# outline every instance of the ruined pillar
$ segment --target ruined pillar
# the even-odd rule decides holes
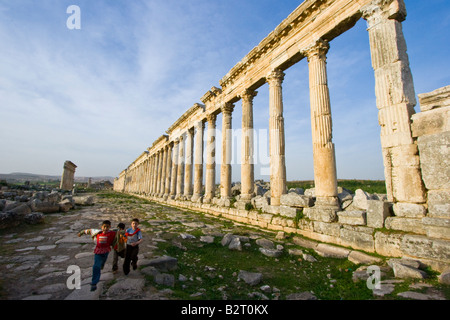
[[[172,155],[172,169],[171,176],[170,193],[170,197],[171,199],[175,199],[176,194],[177,182],[178,156],[179,144],[180,140],[177,138],[174,142],[173,150]]]
[[[271,205],[280,205],[280,199],[282,194],[286,193],[286,177],[285,154],[285,146],[284,123],[283,112],[282,89],[281,85],[285,75],[280,69],[275,69],[265,78],[269,85],[269,139],[270,161],[270,175],[271,197]]]
[[[185,142],[184,136],[180,136],[179,142],[178,159],[177,183],[176,197],[177,199],[183,196],[184,186],[184,172],[185,166],[184,168],[185,162],[185,156],[184,152]]]
[[[196,126],[195,145],[195,153],[194,176],[194,186],[193,195],[190,201],[197,201],[202,198],[202,193],[203,171],[203,137],[204,125],[203,121],[199,121]]]
[[[230,103],[226,103],[221,107],[222,115],[223,115],[222,122],[222,153],[221,176],[220,186],[221,188],[221,199],[227,199],[231,198],[231,190],[232,170],[231,166],[232,152],[232,113],[234,105]]]
[[[328,84],[327,81],[326,54],[329,48],[328,42],[320,39],[303,51],[308,60],[309,72],[310,103],[311,113],[311,121],[313,152],[314,174],[316,201],[316,205],[337,207],[339,206],[337,188],[337,178],[334,143],[332,141],[332,123],[331,108]]]
[[[150,187],[149,195],[153,195],[154,191],[154,180],[155,176],[154,171],[155,173],[156,159],[156,155],[154,154],[152,154],[151,159],[151,167],[150,174],[149,189]]]
[[[159,197],[163,197],[165,189],[166,177],[166,171],[167,153],[167,146],[164,146],[162,150],[162,159],[160,184]]]
[[[254,143],[253,120],[253,98],[257,95],[256,91],[246,89],[239,95],[242,100],[242,126],[241,149],[241,199],[245,201],[251,200],[254,192]]]
[[[163,196],[165,200],[167,199],[170,194],[170,184],[171,180],[172,164],[172,155],[173,143],[171,143],[167,146],[166,171],[166,177],[164,194]]]
[[[70,161],[65,161],[63,167],[63,171],[60,185],[60,189],[65,190],[71,191],[73,190],[75,170],[77,166],[73,163]]]
[[[186,141],[186,150],[185,169],[184,192],[184,197],[186,197],[189,201],[192,196],[193,191],[192,178],[192,174],[193,170],[192,166],[194,141],[193,142],[194,136],[194,128],[191,128],[187,130]]]
[[[407,53],[406,43],[403,35],[401,22],[406,18],[406,10],[403,0],[376,0],[362,8],[363,18],[367,21],[372,63],[375,75],[375,86],[376,102],[378,110],[378,118],[381,129],[380,133],[388,200],[395,202],[423,203],[426,201],[424,187],[421,178],[418,150],[413,141],[411,130],[411,117],[415,112],[414,107],[416,103],[414,86]]]
[[[207,117],[208,124],[207,137],[206,160],[206,165],[205,188],[205,194],[204,203],[210,203],[212,199],[215,195],[215,144],[216,122],[216,114],[209,114]]]

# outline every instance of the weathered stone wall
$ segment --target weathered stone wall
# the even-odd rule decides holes
[[[407,17],[404,0],[306,0],[219,81],[221,89],[214,86],[199,99],[205,104],[195,103],[158,139],[118,176],[114,184],[114,190],[138,195],[155,201],[199,211],[264,228],[298,234],[317,240],[393,257],[413,257],[439,271],[450,265],[449,125],[450,93],[449,86],[420,96],[421,112],[415,115],[416,96],[401,22]],[[332,49],[331,41],[350,28],[361,18],[366,19],[375,84],[376,102],[385,175],[387,195],[371,195],[359,189],[353,194],[338,187],[332,130],[331,102],[328,87],[326,54]],[[285,73],[293,65],[304,58],[308,59],[315,190],[287,192],[286,184],[285,144],[282,89]],[[253,148],[253,98],[264,83],[269,83],[269,120],[270,184],[265,188],[254,183]],[[234,105],[240,99],[242,103],[241,195],[233,199],[234,188],[231,181],[231,142],[230,134]],[[221,146],[220,185],[216,181],[215,145]],[[222,143],[216,142],[216,118],[222,112]],[[206,147],[202,142],[206,134]]]

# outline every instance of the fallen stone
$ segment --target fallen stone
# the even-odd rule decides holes
[[[349,255],[348,256],[349,261],[350,261],[356,264],[373,264],[378,263],[382,261],[382,259],[368,255],[364,253],[357,251],[351,251]]]
[[[346,258],[350,255],[350,250],[344,248],[336,247],[331,245],[320,243],[315,249],[315,250],[319,255],[323,257],[340,258]]]
[[[228,248],[231,250],[235,250],[240,251],[242,250],[242,246],[239,238],[238,237],[234,237],[230,242]]]
[[[281,256],[283,252],[282,250],[275,249],[259,248],[259,251],[263,254],[269,257],[273,257],[276,258]]]
[[[168,256],[164,256],[154,259],[153,259],[149,262],[149,266],[153,266],[159,270],[164,272],[176,270],[178,265],[178,260],[175,258]]]
[[[274,243],[272,241],[262,238],[256,240],[256,244],[261,247],[268,249],[274,249],[275,247]]]
[[[154,276],[155,283],[165,286],[174,287],[175,285],[175,279],[174,275],[170,274],[160,273]]]
[[[393,268],[394,274],[396,278],[408,278],[423,279],[427,277],[427,275],[424,271],[408,266],[398,263],[393,263]]]
[[[310,292],[306,291],[305,292],[297,293],[290,294],[286,296],[286,300],[317,300],[317,297]]]
[[[94,203],[94,197],[92,196],[73,196],[72,198],[75,204],[78,205],[84,206],[93,205]]]
[[[144,287],[145,283],[145,279],[139,279],[127,278],[120,280],[109,288],[106,295],[111,298],[124,300],[125,299],[135,299],[140,297],[143,292]]]
[[[262,280],[262,274],[260,273],[255,273],[242,270],[240,270],[238,276],[238,280],[242,280],[246,283],[252,286],[259,284]]]
[[[450,285],[450,269],[444,270],[439,277],[439,283]]]
[[[426,294],[417,292],[409,291],[405,291],[407,292],[402,292],[397,294],[398,296],[409,299],[420,300],[446,300],[445,298],[439,295],[435,294]]]

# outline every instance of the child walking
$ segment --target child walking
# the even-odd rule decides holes
[[[126,241],[127,239],[125,235],[125,224],[123,223],[119,223],[117,227],[117,230],[115,238],[113,244],[114,253],[113,258],[113,264],[112,269],[113,273],[116,273],[118,269],[118,257],[125,258],[126,246]]]
[[[79,237],[84,234],[90,234],[92,238],[96,240],[96,246],[94,250],[94,261],[92,278],[91,285],[91,291],[95,291],[97,288],[97,284],[100,279],[101,271],[105,264],[116,234],[116,231],[110,231],[111,223],[108,219],[102,222],[101,229],[86,229],[79,232],[78,235]]]
[[[136,218],[131,221],[131,228],[127,228],[125,235],[127,238],[127,243],[124,263],[123,268],[124,274],[127,275],[130,271],[130,263],[135,271],[137,269],[137,265],[139,249],[139,244],[143,241],[142,237],[142,233],[138,226],[140,221]]]

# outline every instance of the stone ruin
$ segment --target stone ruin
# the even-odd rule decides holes
[[[190,209],[273,230],[296,234],[319,241],[336,244],[386,256],[414,258],[438,271],[448,268],[450,264],[450,196],[449,135],[450,85],[427,94],[418,94],[421,112],[415,113],[416,97],[401,23],[406,17],[406,9],[403,0],[307,0],[302,3],[219,81],[221,88],[212,87],[190,108],[162,135],[115,179],[114,190],[137,195],[159,202]],[[332,130],[331,103],[328,89],[326,60],[331,41],[355,25],[360,18],[366,20],[375,79],[375,92],[387,192],[386,196],[370,195],[361,190],[353,194],[338,188]],[[308,60],[315,189],[302,192],[287,192],[286,183],[285,147],[282,88],[285,71],[304,58]],[[270,185],[264,194],[257,194],[260,186],[254,182],[253,141],[253,98],[264,83],[269,85],[269,116]],[[231,122],[234,106],[240,99],[242,104],[242,135],[240,196],[236,203],[231,203],[232,192],[231,169]],[[216,116],[222,112],[222,161],[220,167],[220,185],[217,191],[215,178]],[[203,144],[205,124],[207,128],[205,150]],[[206,160],[204,173],[203,154]]]
[[[63,168],[63,172],[61,180],[60,189],[62,190],[66,190],[70,191],[73,190],[74,182],[74,178],[75,170],[77,166],[73,163],[70,161],[65,161]]]

